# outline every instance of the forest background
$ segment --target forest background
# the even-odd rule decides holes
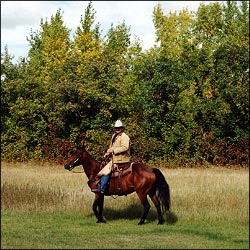
[[[90,1],[84,12],[73,38],[70,40],[70,31],[64,24],[60,8],[50,19],[41,20],[40,31],[31,31],[28,38],[30,49],[27,58],[22,58],[14,64],[6,46],[1,55],[1,159],[8,161],[18,161],[37,160],[62,162],[69,152],[77,146],[84,143],[86,148],[95,159],[100,160],[108,147],[113,130],[114,122],[120,118],[126,126],[126,132],[131,138],[133,160],[150,162],[170,167],[214,164],[227,165],[237,164],[244,166],[249,164],[249,1],[228,1],[224,3],[217,2],[207,5],[201,4],[196,12],[190,12],[186,9],[166,15],[160,4],[156,4],[152,14],[158,44],[143,53],[139,38],[131,39],[130,29],[125,22],[116,25],[112,24],[106,35],[101,35],[100,24],[96,22],[96,13]]]

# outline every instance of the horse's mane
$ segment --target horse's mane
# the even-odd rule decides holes
[[[90,160],[95,162],[96,164],[100,165],[101,163],[101,162],[93,158],[91,154],[87,151],[84,145],[84,144],[80,146],[77,146],[77,150],[79,150],[83,152],[87,153],[88,156]]]

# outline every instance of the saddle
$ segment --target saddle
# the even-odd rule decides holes
[[[115,194],[122,194],[122,177],[123,177],[131,173],[132,172],[132,168],[133,162],[128,162],[130,163],[122,163],[117,165],[119,166],[115,169],[111,171],[109,183],[110,184],[112,178],[112,182],[113,184],[111,188],[111,192]],[[97,175],[95,178],[88,181],[88,184],[91,189],[96,188],[101,184],[100,183],[101,177],[97,177]],[[109,191],[105,194],[110,195],[109,192]],[[109,189],[108,187],[107,189]]]
[[[131,163],[126,163],[118,164],[118,167],[114,170],[111,172],[111,178],[121,177],[126,175],[130,173],[132,170],[132,168],[133,162]]]

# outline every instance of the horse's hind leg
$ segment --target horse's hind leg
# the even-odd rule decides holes
[[[150,205],[147,199],[147,195],[140,195],[138,194],[139,197],[144,208],[144,211],[142,216],[138,224],[139,225],[145,224],[144,223],[150,209]]]
[[[164,221],[161,210],[161,205],[159,199],[158,199],[156,194],[155,193],[153,194],[149,194],[149,195],[157,210],[158,218],[158,224],[164,224]]]

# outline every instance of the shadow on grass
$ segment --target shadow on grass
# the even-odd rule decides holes
[[[133,220],[138,219],[138,223],[143,213],[143,206],[139,204],[134,204],[122,209],[104,208],[103,214],[105,218],[109,221],[124,219]],[[168,224],[175,224],[178,220],[178,218],[176,214],[172,212],[168,212],[164,215],[165,223]],[[146,221],[150,222],[158,220],[157,211],[155,210],[151,207],[151,208],[146,219]],[[93,214],[92,214],[88,216],[93,216]]]

